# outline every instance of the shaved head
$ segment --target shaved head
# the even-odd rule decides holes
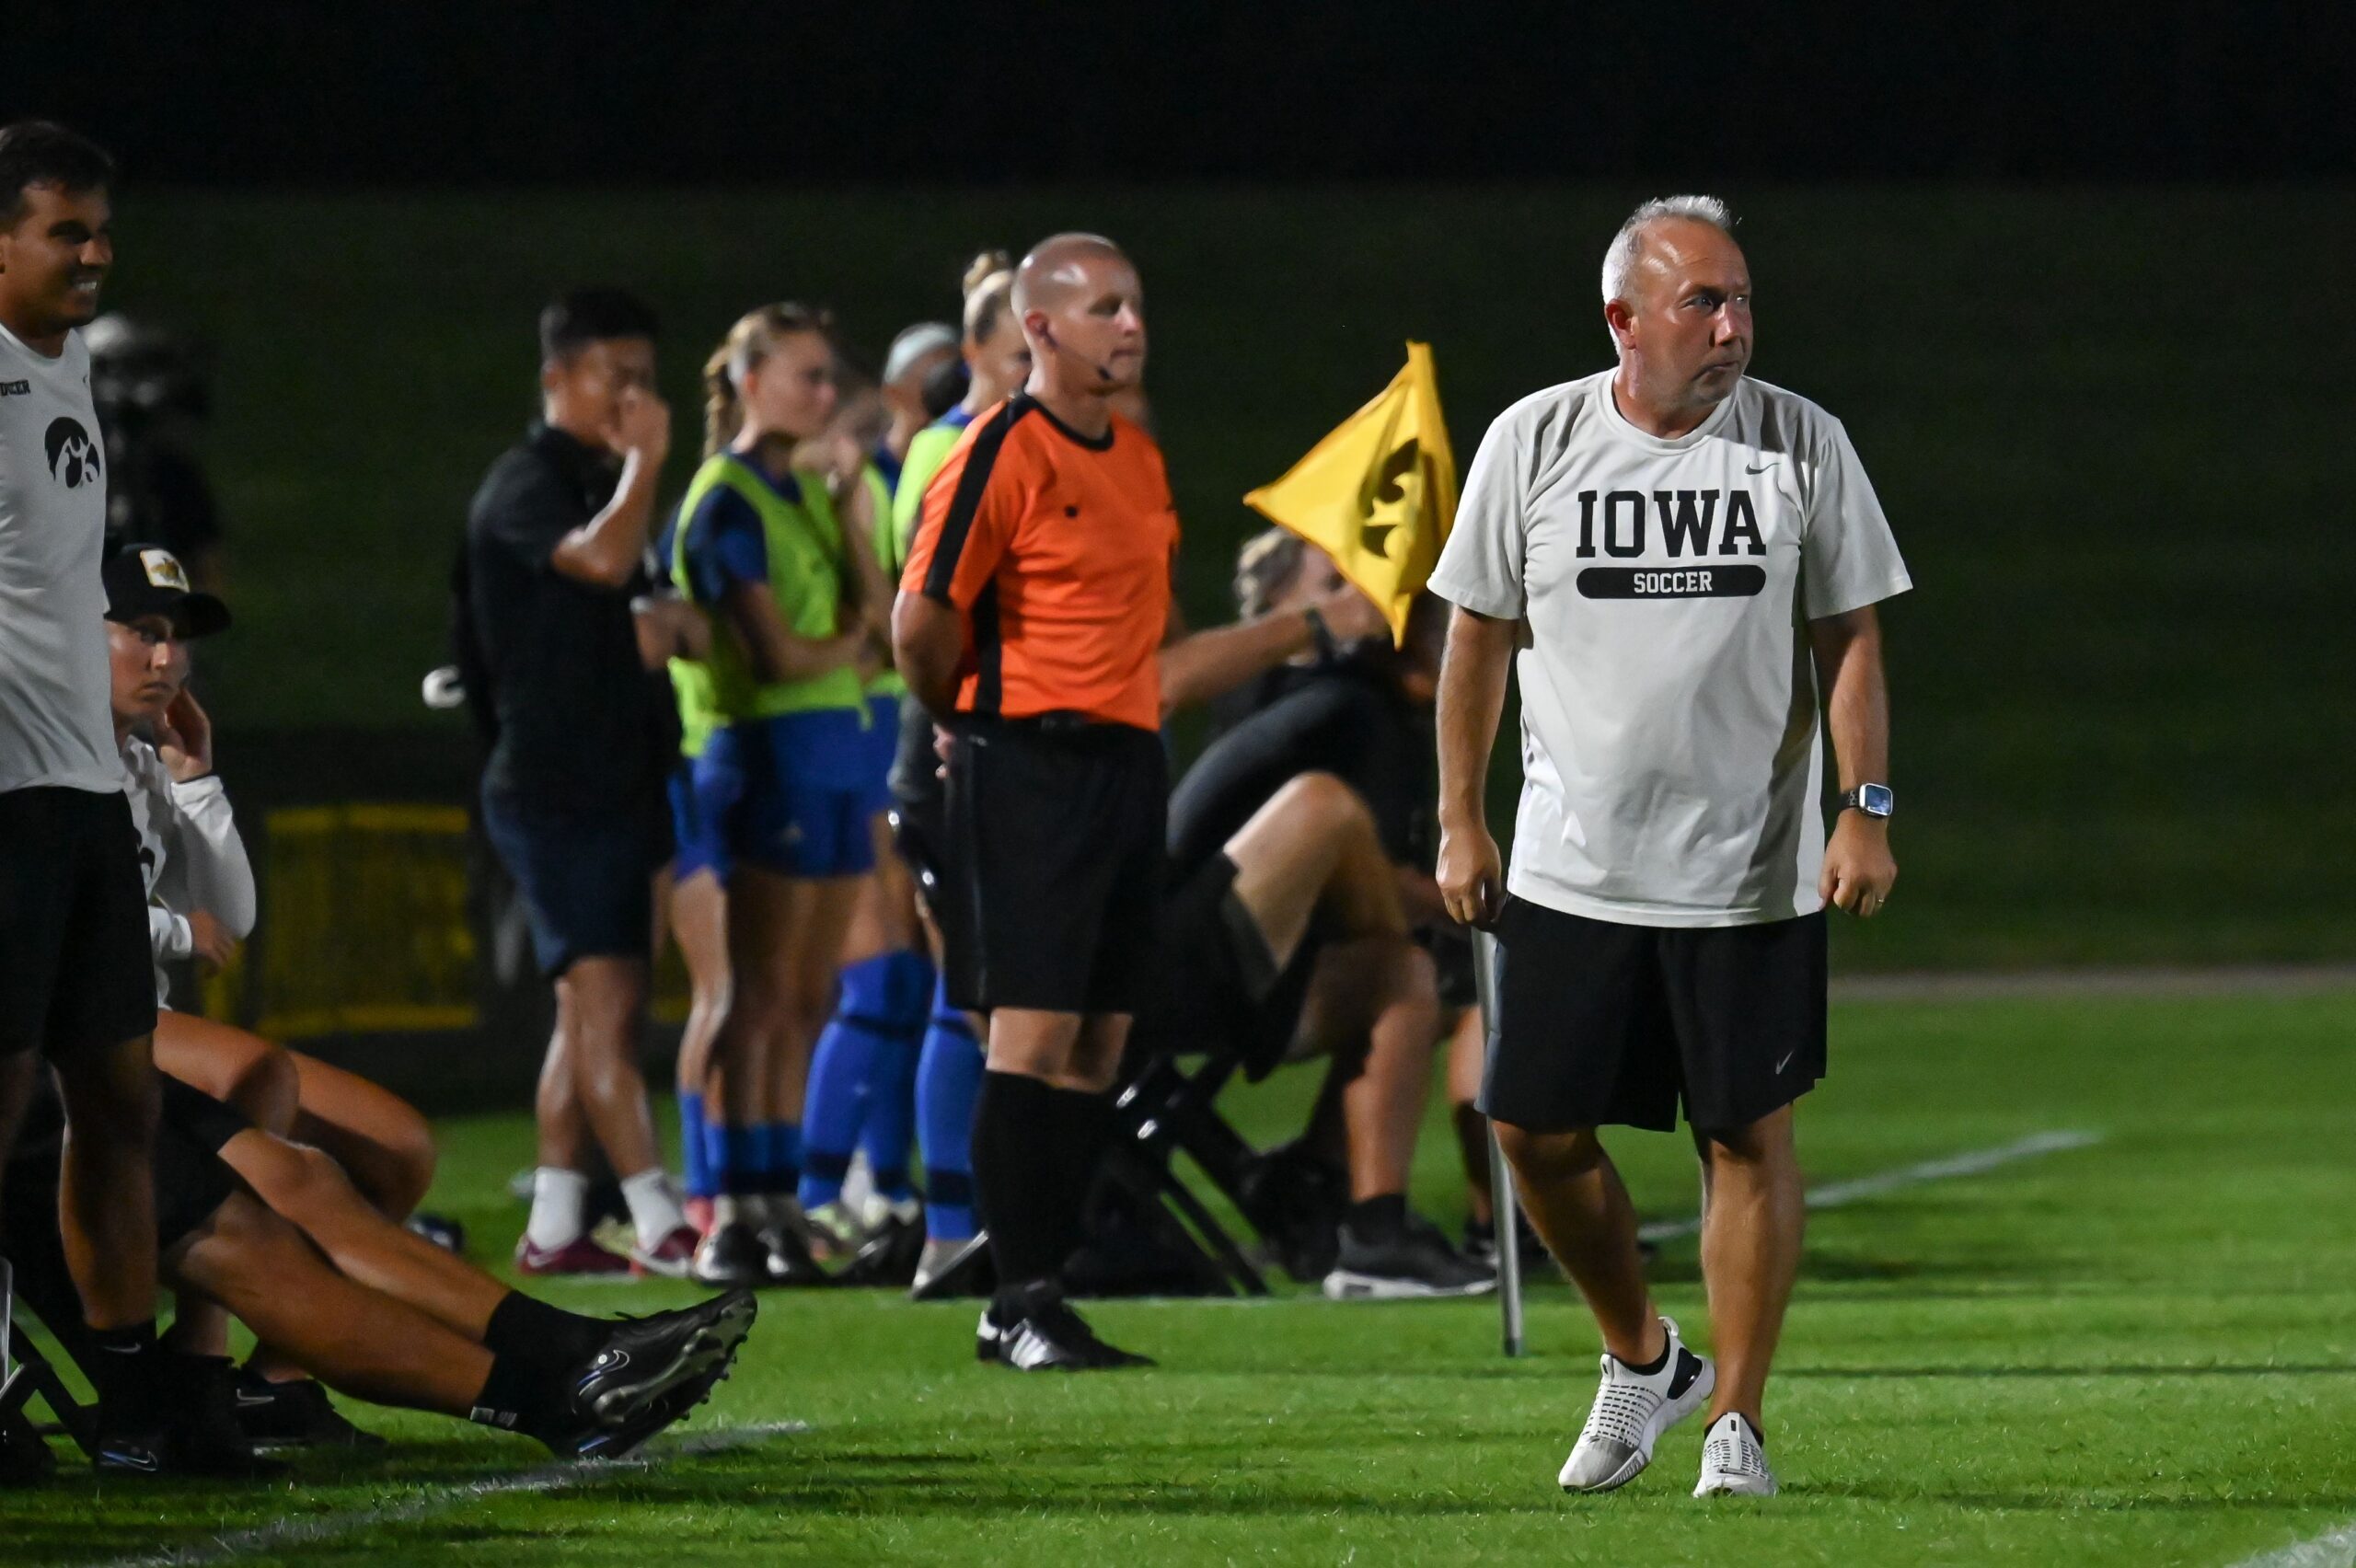
[[[1089,285],[1091,263],[1112,262],[1126,268],[1132,265],[1117,245],[1100,236],[1077,232],[1055,235],[1036,245],[1024,256],[1017,270],[1011,296],[1018,314],[1035,308],[1053,310],[1060,300]]]
[[[1033,355],[1029,390],[1035,396],[1099,401],[1135,387],[1142,374],[1147,344],[1141,286],[1136,268],[1119,246],[1099,235],[1063,232],[1034,245],[1015,270],[1011,301]],[[1105,409],[1092,407],[1086,417],[1091,421],[1105,416]]]

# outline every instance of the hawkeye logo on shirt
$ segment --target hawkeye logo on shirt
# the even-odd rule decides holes
[[[1670,569],[1594,567],[1582,569],[1576,581],[1580,594],[1590,599],[1676,599],[1755,596],[1764,589],[1767,574],[1760,566],[1738,562],[1741,556],[1761,557],[1767,554],[1750,490],[1705,490],[1580,491],[1578,558],[1610,557],[1636,559],[1648,553],[1650,526],[1655,523],[1670,559],[1715,557],[1719,559]]]
[[[100,465],[98,447],[87,431],[74,418],[61,417],[52,421],[45,433],[45,448],[51,471],[54,479],[71,489],[98,478]]]

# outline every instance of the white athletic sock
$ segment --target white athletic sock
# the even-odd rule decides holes
[[[630,1215],[640,1247],[653,1248],[686,1221],[666,1173],[659,1165],[621,1181],[620,1189]]]
[[[557,1167],[540,1167],[535,1170],[533,1199],[525,1234],[530,1245],[543,1251],[558,1250],[583,1236],[585,1201],[590,1183],[586,1174]]]

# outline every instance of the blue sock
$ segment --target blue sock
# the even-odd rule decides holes
[[[876,1193],[886,1200],[904,1203],[915,1196],[908,1174],[908,1156],[916,1126],[915,1086],[921,1047],[938,978],[928,956],[912,950],[890,953],[884,1009],[877,1020],[884,1037],[873,1055],[860,1141],[872,1172]]]
[[[763,1177],[758,1191],[768,1193],[791,1195],[796,1193],[803,1153],[803,1130],[800,1123],[765,1123],[761,1128]]]
[[[859,1141],[868,1080],[873,1069],[872,1057],[883,1038],[858,1021],[838,1013],[823,1032],[814,1054],[804,1107],[805,1139],[798,1194],[805,1213],[837,1200]]]
[[[714,1163],[722,1194],[733,1197],[759,1195],[770,1190],[767,1184],[767,1144],[764,1126],[722,1125],[716,1129],[720,1134],[720,1159]]]
[[[701,1094],[683,1093],[678,1096],[677,1106],[681,1133],[681,1145],[684,1187],[688,1196],[711,1197],[719,1191],[708,1157],[703,1100]]]
[[[923,1043],[916,1079],[916,1111],[925,1171],[927,1235],[930,1240],[969,1240],[976,1231],[971,1152],[974,1116],[984,1072],[984,1054],[962,1015],[948,1004],[944,991],[939,993]]]

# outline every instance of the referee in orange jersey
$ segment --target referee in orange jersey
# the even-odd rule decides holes
[[[1380,614],[1357,595],[1187,636],[1171,597],[1179,526],[1161,455],[1149,434],[1114,410],[1113,400],[1138,385],[1147,352],[1140,285],[1134,266],[1110,240],[1064,234],[1039,244],[1018,267],[1012,302],[1034,356],[1024,389],[976,419],[925,493],[893,619],[896,663],[912,692],[950,732],[941,922],[951,1000],[988,1014],[987,1066],[976,1113],[972,1164],[1000,1286],[979,1329],[979,1353],[1018,1369],[1118,1367],[1145,1360],[1102,1343],[1062,1299],[1057,1272],[1079,1240],[1080,1208],[1111,1124],[1108,1091],[1155,962],[1169,782],[1159,729],[1164,709],[1230,687],[1330,635],[1355,637],[1380,628]]]

